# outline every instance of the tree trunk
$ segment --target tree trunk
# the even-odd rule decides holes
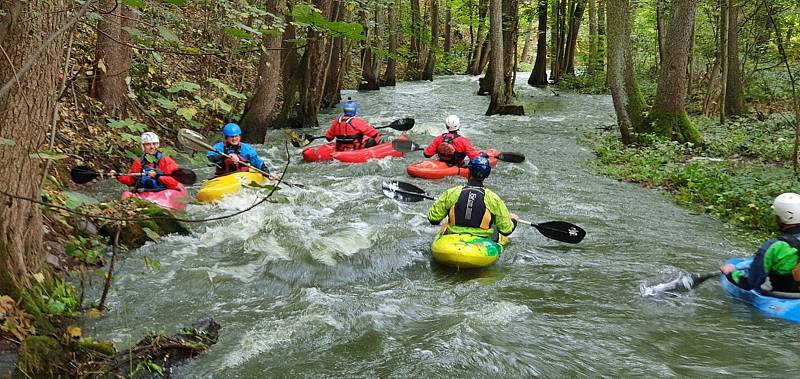
[[[489,63],[490,59],[491,50],[492,50],[491,44],[490,35],[487,35],[482,47],[481,51],[481,55],[476,68],[476,75],[480,75],[487,67]]]
[[[488,7],[487,6],[487,0],[479,0],[478,9],[478,23],[477,34],[478,40],[475,46],[472,54],[472,58],[468,67],[467,74],[472,75],[480,75],[488,60],[489,59],[483,59],[488,56],[488,51],[486,48],[489,44],[488,37],[489,39],[488,33],[484,32],[484,25]]]
[[[378,40],[377,36],[378,20],[376,19],[374,31],[371,31],[369,13],[367,9],[361,9],[362,26],[364,27],[365,37],[362,43],[361,55],[362,75],[362,79],[358,89],[361,90],[379,90],[379,77],[377,56],[373,51],[373,43],[377,48]]]
[[[398,49],[398,25],[396,8],[399,7],[400,0],[396,0],[389,6],[388,13],[388,19],[390,31],[389,44],[389,51],[384,79],[381,84],[383,86],[396,86],[396,68],[397,66],[396,57]]]
[[[587,73],[593,76],[596,71],[597,67],[598,45],[597,15],[596,8],[596,0],[589,0],[589,38],[590,46],[588,63],[587,68]]]
[[[629,32],[630,17],[629,0],[608,0],[608,23],[607,27],[608,33],[607,65],[608,81],[623,145],[631,145],[633,141],[631,130],[633,126],[627,109],[628,97],[625,84],[625,67],[626,55],[630,54],[630,37]]]
[[[559,36],[558,45],[558,68],[556,82],[558,81],[563,74],[565,66],[566,52],[567,23],[568,9],[567,4],[569,0],[561,0],[559,6],[558,32]]]
[[[288,74],[284,76],[283,91],[283,104],[279,115],[273,125],[277,128],[291,128],[314,127],[319,126],[317,116],[322,97],[322,87],[329,54],[323,54],[329,49],[328,44],[322,34],[309,27],[306,31],[308,43],[305,47],[302,57],[296,68],[286,67]],[[331,8],[331,2],[324,0],[315,0],[314,4],[322,13],[326,20],[330,20]],[[291,36],[295,32],[290,32],[293,28],[287,27],[287,31]],[[286,65],[292,64],[291,60],[287,60]]]
[[[245,142],[254,143],[264,143],[266,133],[275,104],[280,86],[282,35],[264,35],[262,44],[267,50],[262,52],[259,62],[254,92],[252,96],[248,101],[240,121],[242,132],[242,138]],[[268,12],[277,15],[283,15],[285,8],[285,0],[268,0],[266,4]]]
[[[547,49],[546,45],[547,23],[547,0],[539,0],[538,13],[538,27],[537,52],[534,67],[528,81],[528,84],[534,86],[543,86],[548,84],[546,69],[547,61]]]
[[[126,118],[131,108],[128,97],[128,87],[126,82],[133,57],[133,52],[131,47],[121,44],[120,42],[130,43],[130,37],[122,26],[135,26],[135,15],[130,7],[112,0],[102,0],[102,8],[110,11],[110,13],[103,13],[103,18],[98,22],[94,69],[93,87],[90,92],[93,96],[103,103],[104,112],[113,117],[120,119]]]
[[[726,114],[729,116],[740,116],[744,111],[743,98],[743,89],[742,78],[740,70],[738,40],[738,14],[739,6],[733,2],[729,4],[727,43],[728,66],[726,85],[725,102]]]
[[[597,28],[598,26],[597,35],[598,50],[597,59],[597,65],[598,69],[604,68],[604,60],[606,49],[606,4],[605,0],[598,0],[597,11]]]
[[[533,34],[534,21],[532,18],[529,22],[525,32],[525,39],[521,56],[521,60],[524,64],[529,62],[528,56],[529,57],[531,43]]]
[[[673,0],[666,40],[666,49],[669,53],[661,67],[654,107],[651,116],[654,124],[655,132],[679,142],[690,142],[696,144],[702,143],[702,136],[691,123],[685,110],[686,84],[688,57],[692,29],[694,23],[697,0]]]
[[[411,50],[409,53],[409,58],[406,69],[406,78],[413,80],[420,80],[421,74],[419,68],[420,65],[421,49],[420,37],[421,33],[420,0],[411,0],[411,17],[412,21],[411,28]]]
[[[551,58],[550,81],[556,85],[560,76],[559,72],[560,60],[559,50],[561,33],[559,28],[560,12],[560,1],[564,0],[554,0],[552,4],[552,16],[553,14],[551,30]]]
[[[565,61],[564,62],[564,72],[573,75],[575,74],[574,67],[575,54],[577,45],[577,41],[579,30],[587,0],[577,0],[574,11],[570,17],[570,23],[569,32],[567,40]]]
[[[514,91],[514,87],[516,75],[516,59],[519,25],[518,21],[519,11],[519,0],[503,0],[502,5],[502,20],[504,65],[498,67],[502,67],[503,81],[506,88],[505,93],[509,100],[515,96]]]
[[[335,37],[332,42],[332,48],[330,52],[326,78],[321,104],[321,108],[325,109],[333,107],[341,101],[341,79],[344,68],[344,62],[350,51],[345,48],[351,46],[345,42],[344,37]],[[345,4],[343,1],[335,2],[332,21],[341,21],[345,19]]]
[[[719,59],[721,64],[720,91],[718,98],[719,109],[719,122],[724,123],[726,117],[725,110],[725,98],[727,90],[728,70],[728,48],[727,39],[729,26],[728,17],[728,10],[729,0],[720,0],[719,47]]]
[[[3,192],[17,196],[35,199],[40,198],[40,182],[42,177],[43,161],[30,155],[45,148],[55,105],[57,100],[57,86],[65,36],[61,34],[45,47],[43,52],[36,60],[30,71],[23,73],[16,72],[35,51],[43,46],[43,41],[64,25],[69,13],[63,11],[71,5],[63,0],[43,1],[0,1],[0,48],[4,53],[3,62],[0,66],[0,84],[4,84],[17,77],[18,81],[0,101],[0,138],[13,141],[12,145],[0,146],[0,158],[5,163],[0,166],[0,180]],[[39,205],[26,201],[0,195],[0,270],[0,294],[7,294],[16,298],[23,289],[30,286],[33,275],[40,272],[47,274],[45,264],[45,252],[42,245],[43,233],[42,217]]]
[[[451,26],[452,20],[452,14],[449,3],[445,3],[447,9],[445,14],[444,47],[444,53],[452,53],[452,24]]]
[[[657,0],[656,13],[656,25],[657,37],[659,56],[659,65],[660,67],[666,57],[665,44],[666,31],[665,26],[665,0]]]
[[[431,8],[431,39],[425,68],[422,75],[422,80],[427,80],[432,81],[435,68],[435,55],[438,48],[439,25],[438,8],[437,0],[431,0],[430,4]]]

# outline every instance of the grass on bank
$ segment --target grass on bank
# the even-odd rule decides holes
[[[737,119],[720,126],[712,119],[696,117],[692,119],[703,134],[706,142],[702,147],[646,136],[641,138],[639,147],[625,148],[620,144],[618,130],[609,131],[600,138],[590,142],[598,158],[593,164],[599,173],[618,179],[639,183],[647,187],[660,187],[672,193],[679,204],[698,211],[704,212],[743,229],[745,241],[756,244],[777,233],[775,219],[771,209],[772,200],[782,192],[800,192],[800,182],[795,177],[792,167],[792,148],[794,141],[793,120],[784,115],[776,115],[765,120],[747,119]]]

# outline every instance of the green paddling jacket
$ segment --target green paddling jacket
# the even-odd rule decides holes
[[[498,239],[497,232],[506,236],[511,234],[516,226],[516,222],[511,219],[507,207],[497,194],[483,186],[482,180],[470,179],[466,186],[458,186],[445,191],[434,203],[427,216],[432,225],[438,225],[445,217],[449,218],[448,225],[445,234],[466,234],[494,239]]]

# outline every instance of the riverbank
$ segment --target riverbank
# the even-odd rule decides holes
[[[775,114],[763,120],[748,118],[732,120],[721,126],[713,119],[698,117],[692,119],[704,136],[706,143],[702,147],[662,140],[642,140],[640,147],[622,148],[616,128],[601,133],[600,137],[587,142],[598,157],[592,164],[597,172],[616,179],[638,183],[646,187],[660,187],[671,193],[678,204],[699,212],[703,212],[737,227],[747,242],[757,243],[775,233],[775,221],[770,208],[773,198],[783,192],[798,191],[798,181],[793,172],[792,157],[794,134],[791,115]]]

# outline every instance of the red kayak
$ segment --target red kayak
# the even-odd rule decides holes
[[[180,184],[177,190],[167,189],[159,191],[154,191],[136,192],[126,191],[121,194],[121,199],[125,199],[131,197],[135,197],[155,203],[161,207],[174,210],[184,210],[187,205],[185,201],[189,196],[183,186]]]
[[[425,160],[413,163],[407,167],[407,172],[410,176],[428,179],[440,179],[451,176],[456,176],[460,175],[468,179],[469,175],[469,171],[467,167],[452,166],[439,160]],[[495,167],[497,163],[497,156],[501,153],[497,150],[493,149],[489,149],[484,151],[489,157],[490,166]]]
[[[383,143],[372,147],[357,150],[339,151],[335,151],[335,142],[308,147],[303,150],[303,156],[305,161],[312,162],[336,160],[341,162],[350,163],[364,163],[371,159],[380,159],[388,157],[402,157],[404,153],[393,148],[391,142]],[[401,135],[396,139],[401,140],[407,140],[408,136]]]

